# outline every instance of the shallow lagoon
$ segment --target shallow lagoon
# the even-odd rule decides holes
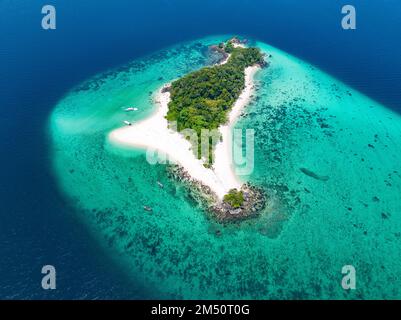
[[[257,73],[255,98],[236,127],[255,129],[255,170],[247,179],[264,188],[274,201],[261,218],[237,225],[222,226],[209,219],[184,188],[169,179],[163,165],[152,166],[148,164],[142,151],[116,149],[106,144],[106,135],[128,117],[122,108],[129,105],[139,106],[138,112],[130,114],[130,121],[141,119],[153,111],[152,96],[161,85],[200,67],[215,62],[208,54],[207,47],[229,37],[210,37],[172,47],[93,78],[68,93],[56,106],[49,122],[49,132],[53,141],[54,172],[65,195],[79,209],[82,219],[116,259],[120,260],[135,280],[143,283],[159,298],[400,298],[401,260],[401,170],[399,166],[401,155],[401,117],[310,65],[264,43],[254,42],[271,56],[269,68]],[[355,265],[357,272],[357,290],[351,292],[341,289],[341,267],[348,264]],[[330,178],[325,182],[304,174],[301,167]],[[143,205],[152,206],[152,213],[143,210]],[[165,186],[161,190],[155,181],[161,181]]]

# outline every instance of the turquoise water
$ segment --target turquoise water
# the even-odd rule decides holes
[[[164,165],[151,166],[147,163],[143,151],[118,149],[106,144],[106,135],[124,120],[136,121],[147,116],[154,110],[152,94],[165,83],[215,61],[206,48],[229,37],[210,37],[172,47],[97,76],[71,91],[57,104],[50,118],[49,129],[53,144],[54,173],[65,196],[79,211],[83,222],[138,284],[143,284],[158,298],[255,298],[259,299],[318,298],[352,299],[371,298],[400,298],[401,260],[401,202],[399,198],[401,191],[400,151],[401,145],[401,117],[312,66],[264,43],[253,42],[271,56],[269,67],[257,73],[255,100],[247,107],[247,114],[236,124],[240,128],[253,128],[255,132],[255,171],[246,179],[265,189],[271,203],[261,218],[234,225],[221,225],[208,218],[186,189],[168,178]],[[341,267],[350,263],[357,269],[357,291],[344,291],[341,286]],[[304,174],[299,168],[306,168],[321,176],[329,176],[327,181],[319,180]],[[132,105],[138,106],[138,112],[127,115],[122,108]],[[152,206],[153,212],[143,211],[143,205]],[[161,190],[155,181],[161,181],[165,186]]]

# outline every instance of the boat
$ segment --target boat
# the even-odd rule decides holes
[[[144,210],[148,211],[152,211],[152,208],[148,206],[143,206]]]
[[[125,124],[129,126],[131,126],[131,122],[127,121],[124,121],[124,125]]]
[[[164,188],[164,185],[159,181],[157,181],[157,185],[158,184],[160,188]]]
[[[139,109],[135,107],[129,107],[124,110],[126,111],[136,111]]]

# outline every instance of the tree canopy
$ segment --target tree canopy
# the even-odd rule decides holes
[[[234,208],[238,208],[243,204],[244,200],[243,192],[236,189],[231,189],[228,194],[227,193],[224,197],[224,201]]]
[[[234,47],[232,41],[228,41],[227,43],[222,45],[224,51],[230,55],[228,61],[224,64],[206,67],[191,73],[173,82],[170,89],[171,99],[168,106],[167,121],[177,121],[177,130],[191,129],[195,130],[200,140],[202,128],[210,130],[216,129],[227,121],[227,116],[234,103],[238,98],[245,86],[245,68],[257,64],[264,64],[263,56],[258,48],[250,48]],[[198,156],[200,159],[200,143],[198,143]],[[209,165],[213,159],[209,156]],[[209,147],[213,150],[213,146]]]

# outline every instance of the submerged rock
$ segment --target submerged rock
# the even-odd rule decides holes
[[[315,173],[305,168],[300,168],[300,171],[306,175],[311,177],[317,180],[324,181],[330,180],[328,176],[322,176]]]
[[[171,90],[171,85],[165,85],[161,90],[162,93],[170,92]]]

